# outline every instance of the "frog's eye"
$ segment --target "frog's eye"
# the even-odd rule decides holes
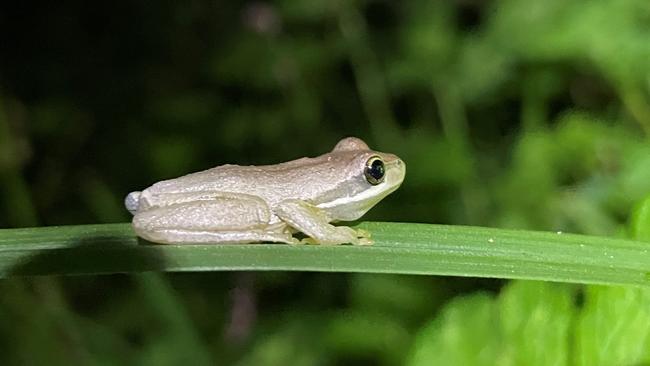
[[[384,164],[380,157],[374,156],[367,160],[364,172],[366,179],[370,184],[375,185],[380,184],[384,179],[385,173],[385,169]]]

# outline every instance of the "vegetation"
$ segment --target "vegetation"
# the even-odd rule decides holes
[[[0,226],[6,228],[90,224],[108,236],[75,243],[87,226],[58,229],[11,229],[0,231],[0,266],[6,279],[0,280],[0,364],[152,364],[320,365],[343,364],[414,365],[638,365],[650,362],[650,293],[646,284],[650,268],[643,241],[650,241],[650,8],[645,0],[618,1],[500,0],[485,2],[415,0],[411,2],[280,0],[190,3],[60,4],[55,7],[19,2],[0,4]],[[365,216],[363,220],[445,224],[453,226],[365,223],[378,239],[377,248],[261,246],[205,249],[213,252],[233,250],[248,271],[21,277],[12,275],[160,269],[155,250],[184,259],[178,249],[136,246],[123,223],[130,219],[121,202],[126,193],[161,179],[225,163],[266,164],[321,153],[346,134],[362,137],[374,148],[398,154],[409,165],[405,185]],[[476,276],[458,277],[369,274],[371,256],[347,268],[348,258],[361,249],[385,255],[386,272],[403,273],[405,246],[449,243],[462,254],[479,247],[482,254],[467,263],[447,252],[422,254],[438,265],[425,273]],[[265,248],[276,253],[320,253],[312,264],[282,262],[275,269],[324,269],[325,263],[353,273],[249,271],[266,260]],[[479,279],[485,277],[556,280],[566,283]],[[500,260],[497,272],[472,266]],[[398,243],[393,263],[388,243]],[[637,284],[612,287],[580,283]],[[509,229],[549,231],[539,235]],[[586,255],[579,248],[582,240],[591,250]],[[110,240],[116,234],[125,246]],[[557,267],[540,265],[547,259]]]
[[[571,234],[439,225],[368,222],[359,227],[372,233],[375,243],[371,246],[282,245],[272,244],[226,245],[155,245],[136,238],[129,224],[111,224],[0,230],[0,276],[63,274],[134,273],[148,271],[301,270],[337,272],[341,271],[404,274],[427,274],[547,280],[576,283],[617,284],[650,286],[648,271],[650,264],[647,243]]]

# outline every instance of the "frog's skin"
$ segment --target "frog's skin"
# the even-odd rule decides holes
[[[382,199],[399,187],[405,177],[405,163],[395,155],[373,151],[359,138],[349,137],[340,141],[331,152],[314,158],[304,158],[275,165],[259,166],[224,165],[207,170],[156,183],[140,192],[132,192],[125,199],[126,208],[133,214],[133,226],[137,235],[149,241],[168,244],[277,242],[288,243],[300,243],[292,234],[299,231],[307,236],[302,243],[325,244],[371,244],[369,233],[344,226],[333,226],[331,222],[356,220]],[[375,162],[375,170],[368,167],[369,163]],[[383,173],[379,164],[378,159],[383,162]]]

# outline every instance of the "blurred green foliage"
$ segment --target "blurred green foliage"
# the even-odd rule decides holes
[[[384,1],[279,0],[274,2],[225,1],[96,3],[70,2],[54,5],[6,1],[0,7],[0,227],[128,221],[129,216],[120,203],[127,192],[165,178],[225,163],[252,164],[272,163],[327,151],[345,134],[365,138],[373,148],[399,154],[410,169],[403,187],[365,217],[371,219],[527,228],[648,239],[650,178],[650,3],[646,0],[608,0]],[[398,276],[264,273],[204,274],[15,279],[0,282],[0,364],[235,364],[240,365],[423,364],[584,365],[640,364],[648,361],[648,294],[643,290],[513,282],[498,293],[499,282]]]
[[[638,365],[650,362],[650,313],[648,306],[650,293],[647,289],[589,286],[584,293],[584,304],[574,304],[577,287],[563,284],[514,281],[505,287],[496,299],[486,294],[474,294],[454,300],[443,309],[437,319],[429,324],[418,336],[408,365],[604,365]]]

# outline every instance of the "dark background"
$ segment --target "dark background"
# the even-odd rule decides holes
[[[409,166],[404,186],[363,217],[372,220],[476,225],[624,236],[631,209],[650,193],[650,9],[646,1],[475,1],[283,1],[267,2],[246,1],[130,2],[5,2],[0,5],[0,227],[125,222],[131,218],[122,205],[123,196],[156,181],[226,163],[269,164],[328,152],[341,137],[352,135],[365,139],[373,149],[398,154]],[[48,277],[0,281],[0,364],[177,364],[185,361],[226,364],[401,364],[413,349],[413,336],[448,300],[461,293],[499,290],[499,281],[405,276],[298,273],[210,273],[128,276]]]

